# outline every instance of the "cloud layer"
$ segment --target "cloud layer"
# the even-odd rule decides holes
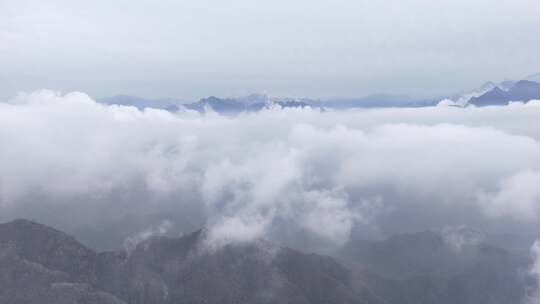
[[[388,109],[323,112],[311,109],[274,109],[231,117],[224,117],[212,112],[201,114],[189,111],[174,113],[151,109],[140,111],[131,107],[100,105],[83,93],[62,94],[50,90],[21,95],[7,103],[0,103],[0,221],[22,216],[39,219],[81,234],[92,241],[100,231],[112,231],[124,237],[164,222],[186,232],[204,225],[209,228],[209,238],[215,243],[253,240],[263,237],[307,247],[344,244],[352,235],[374,236],[403,231],[443,227],[449,225],[471,225],[494,231],[538,227],[540,191],[540,129],[534,128],[540,117],[540,108],[517,104],[505,107],[468,108],[462,109],[439,107],[416,109]]]

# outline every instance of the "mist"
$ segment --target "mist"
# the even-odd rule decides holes
[[[260,112],[223,116],[209,110],[205,113],[183,110],[173,113],[149,108],[142,111],[132,107],[102,105],[83,93],[42,90],[23,94],[0,104],[0,222],[22,217],[34,219],[72,233],[94,247],[109,248],[149,237],[152,233],[180,235],[204,227],[208,230],[208,240],[215,245],[266,239],[308,250],[326,250],[342,245],[352,238],[376,239],[400,232],[463,226],[475,227],[487,233],[535,234],[539,226],[540,206],[540,128],[534,128],[540,117],[540,107],[534,102],[497,107],[476,108],[432,107],[323,111],[319,109],[274,107]]]

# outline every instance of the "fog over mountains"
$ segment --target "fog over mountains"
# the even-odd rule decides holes
[[[0,0],[0,304],[540,304],[540,59],[540,1],[442,0],[272,0],[122,1]]]
[[[370,108],[332,108],[310,104],[305,100],[268,100],[262,94],[239,99],[207,98],[192,104],[175,101],[164,108],[101,103],[80,92],[64,93],[45,90],[22,94],[0,105],[0,223],[0,302],[15,303],[473,303],[535,303],[539,295],[537,257],[540,226],[540,129],[536,127],[540,113],[538,101],[485,106],[422,106]],[[530,82],[517,82],[504,93],[530,92]],[[212,108],[230,104],[242,104],[240,112]]]
[[[442,234],[430,232],[394,237],[385,241],[366,244],[350,244],[339,254],[345,259],[341,262],[332,257],[314,254],[306,254],[263,241],[241,244],[230,244],[220,248],[207,247],[205,230],[199,230],[178,238],[152,237],[143,241],[131,250],[97,253],[60,231],[24,219],[0,225],[0,302],[5,303],[263,303],[519,303],[526,300],[535,288],[536,278],[525,271],[531,261],[527,258],[486,244],[482,241],[451,243],[446,232]],[[466,238],[462,231],[453,231],[455,237]],[[347,267],[345,263],[353,263],[358,267]]]

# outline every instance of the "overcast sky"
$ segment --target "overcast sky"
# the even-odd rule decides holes
[[[79,90],[98,97],[122,93],[152,97],[180,97],[192,99],[209,95],[232,96],[256,91],[283,96],[355,96],[382,92],[406,94],[423,97],[436,96],[476,87],[489,80],[517,79],[540,71],[540,0],[493,1],[483,0],[470,1],[396,0],[373,1],[355,0],[287,0],[259,1],[247,0],[147,1],[143,0],[117,1],[47,1],[1,0],[0,8],[0,98],[7,99],[17,92],[46,88],[66,91]]]

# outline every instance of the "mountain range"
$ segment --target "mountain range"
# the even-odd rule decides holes
[[[141,110],[145,108],[154,108],[167,110],[173,112],[183,109],[188,109],[202,112],[210,109],[221,114],[236,114],[242,112],[255,112],[273,107],[288,108],[301,108],[308,107],[322,109],[377,108],[378,107],[416,107],[433,106],[437,104],[437,99],[416,100],[409,97],[401,95],[379,94],[356,98],[346,98],[340,97],[319,99],[299,98],[278,98],[272,97],[262,94],[252,94],[247,96],[235,98],[222,98],[214,96],[203,98],[196,102],[190,103],[172,99],[157,99],[155,100],[126,95],[121,95],[98,99],[99,102],[110,105],[134,106]]]
[[[496,86],[482,95],[470,99],[468,103],[477,106],[500,105],[507,105],[511,101],[519,101],[527,103],[531,100],[540,99],[540,83],[527,80],[522,80],[517,82],[506,90],[502,87]]]
[[[529,276],[526,270],[530,262],[528,257],[486,244],[481,239],[470,242],[462,242],[463,232],[448,238],[447,233],[429,232],[399,235],[380,241],[352,241],[330,256],[301,252],[262,240],[246,243],[229,244],[222,247],[207,246],[205,228],[180,237],[151,237],[130,250],[95,252],[64,232],[27,220],[16,220],[0,225],[0,303],[117,304],[208,303],[397,303],[477,304],[522,303],[529,289],[536,285],[536,279]]]
[[[301,99],[279,98],[271,98],[263,94],[252,94],[247,96],[238,98],[221,98],[214,96],[203,98],[196,102],[188,102],[176,99],[147,99],[135,96],[125,95],[120,95],[98,99],[98,102],[109,105],[133,106],[141,110],[145,108],[152,108],[161,109],[173,112],[183,109],[187,109],[202,112],[207,110],[211,110],[223,114],[237,114],[241,112],[254,112],[275,106],[286,108],[309,107],[307,106],[318,107],[310,103],[306,102]]]
[[[447,104],[462,107],[469,105],[479,106],[506,105],[511,101],[520,101],[526,103],[531,100],[540,99],[540,83],[533,80],[539,80],[540,76],[533,75],[528,78],[532,80],[521,80],[516,82],[508,80],[498,83],[488,82],[474,90],[442,98],[424,99],[416,99],[403,95],[379,94],[356,98],[349,98],[339,97],[318,99],[300,98],[278,98],[270,97],[264,94],[252,94],[247,96],[234,98],[222,98],[214,96],[203,98],[196,102],[188,102],[176,99],[146,99],[134,96],[122,95],[99,99],[99,102],[110,105],[134,106],[141,110],[145,108],[156,108],[174,112],[184,109],[194,110],[200,112],[211,110],[223,114],[237,114],[243,112],[255,112],[273,107],[288,108],[302,108],[309,107],[323,109],[379,108],[401,107],[424,107]]]

